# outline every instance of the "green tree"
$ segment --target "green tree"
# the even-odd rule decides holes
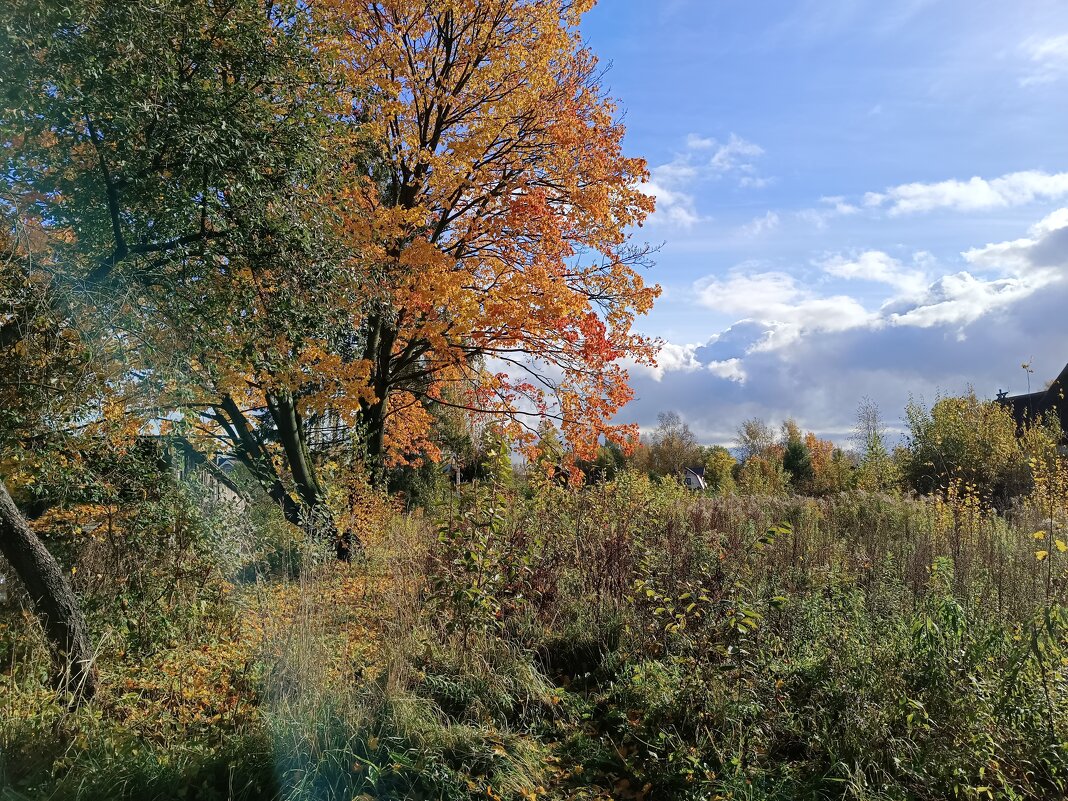
[[[341,219],[347,190],[359,175],[361,144],[347,101],[321,55],[322,32],[305,3],[272,1],[119,3],[79,2],[60,4],[13,0],[0,10],[0,60],[7,73],[0,138],[9,145],[2,156],[17,213],[39,223],[48,235],[54,281],[67,283],[84,299],[84,310],[126,330],[127,361],[140,380],[137,405],[186,410],[191,444],[199,448],[230,450],[294,522],[322,521],[325,532],[333,529],[319,466],[322,443],[349,443],[336,435],[366,382],[366,374],[344,365],[355,355],[354,334],[367,299],[366,265],[347,249]]]
[[[0,229],[0,361],[5,366],[0,379],[0,552],[25,588],[49,642],[54,659],[54,683],[61,696],[70,695],[76,703],[94,694],[96,684],[91,645],[80,607],[63,568],[28,521],[11,495],[21,496],[23,509],[54,504],[81,465],[81,444],[94,436],[86,417],[87,411],[102,406],[113,374],[114,339],[99,335],[86,325],[86,318],[76,313],[75,299],[48,280],[47,265],[36,261],[33,241],[37,236],[20,225],[12,204],[0,202],[3,225]],[[50,477],[54,486],[42,487],[41,477]]]
[[[782,428],[783,468],[787,471],[791,485],[796,491],[803,492],[807,490],[814,476],[812,453],[802,437],[801,430],[793,419],[789,419],[783,422]]]
[[[791,485],[798,491],[804,491],[813,478],[814,473],[810,451],[802,440],[792,440],[786,445],[783,457],[783,468],[789,473]]]

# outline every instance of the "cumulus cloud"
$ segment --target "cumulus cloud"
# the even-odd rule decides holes
[[[742,366],[742,361],[739,357],[726,360],[709,362],[705,367],[712,374],[720,378],[740,383],[744,383],[747,378],[747,374]]]
[[[1023,205],[1038,200],[1057,199],[1068,195],[1068,172],[1051,174],[1033,169],[1009,174],[989,180],[976,176],[965,181],[954,179],[931,183],[911,183],[889,188],[880,193],[872,192],[865,195],[864,202],[868,208],[885,208],[891,216],[926,212],[943,209],[959,211],[979,211]]]
[[[1067,359],[1068,321],[1063,312],[1068,300],[1068,209],[1057,210],[1034,224],[1025,238],[981,246],[960,254],[967,270],[947,268],[922,251],[905,260],[877,250],[825,256],[808,264],[799,276],[757,261],[740,264],[724,276],[707,276],[694,284],[696,302],[738,320],[700,345],[667,345],[659,368],[635,373],[636,403],[627,413],[650,425],[658,411],[677,408],[706,442],[729,442],[738,424],[750,415],[776,420],[790,415],[822,434],[846,440],[856,405],[864,395],[877,399],[889,416],[899,413],[910,395],[932,398],[939,392],[960,392],[973,383],[981,394],[991,395],[999,389],[1023,390],[1011,383],[1020,360],[1035,357],[1052,378]],[[871,309],[844,294],[820,294],[821,276],[870,282],[888,291]]]
[[[671,373],[675,374],[702,369],[704,365],[694,356],[698,346],[693,344],[680,344],[667,341],[661,342],[655,365],[641,364],[628,359],[622,361],[622,365],[633,376],[644,376],[656,382],[661,381],[666,375]]]
[[[961,256],[972,266],[985,271],[996,271],[1018,275],[1065,267],[1068,262],[1068,208],[1062,208],[1051,213],[1030,228],[1028,237],[1006,242],[989,244],[965,251]]]
[[[834,255],[818,263],[826,274],[851,280],[864,280],[889,285],[904,293],[912,294],[920,292],[927,286],[929,280],[926,272],[914,266],[910,267],[886,253],[872,250],[852,256]],[[925,254],[921,254],[922,261]]]
[[[680,413],[704,443],[731,444],[740,423],[751,416],[774,422],[793,416],[803,426],[847,446],[859,402],[866,397],[876,400],[891,428],[902,428],[903,409],[911,397],[930,403],[940,394],[962,393],[971,385],[982,397],[992,397],[997,391],[1024,392],[1027,386],[1018,364],[1032,358],[1041,379],[1054,377],[1065,364],[1068,326],[1062,311],[1068,304],[1068,281],[1061,281],[992,310],[963,329],[955,325],[916,326],[912,325],[866,326],[802,337],[781,350],[756,350],[737,356],[706,361],[705,345],[695,349],[695,357],[706,368],[666,374],[659,382],[638,374],[633,381],[637,400],[623,409],[625,417],[642,425],[655,426],[657,412],[672,408]],[[753,324],[745,333],[756,336],[759,327]],[[713,342],[707,353],[721,355]]]
[[[889,311],[887,319],[890,324],[929,328],[935,326],[966,326],[996,310],[1013,304],[1029,296],[1048,283],[1047,276],[1034,281],[1020,278],[979,279],[965,270],[954,274],[941,277],[931,285],[923,296],[908,309],[901,311]]]
[[[711,336],[705,344],[693,349],[694,360],[700,365],[731,362],[741,362],[743,357],[752,352],[754,347],[767,340],[770,332],[777,324],[760,323],[754,320],[744,320],[734,324],[727,329]]]
[[[696,282],[693,287],[699,303],[722,313],[733,314],[764,324],[764,336],[750,346],[749,351],[775,349],[789,344],[807,332],[842,330],[867,324],[872,316],[855,298],[844,295],[822,297],[807,287],[800,285],[792,275],[777,271],[753,272],[742,267],[733,271],[725,278],[708,276]]]

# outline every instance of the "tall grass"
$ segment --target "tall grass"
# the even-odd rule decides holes
[[[176,573],[89,548],[77,566],[98,571],[100,587],[111,586],[107,566],[120,565],[146,591],[93,598],[103,689],[97,701],[72,714],[56,707],[44,681],[45,654],[29,619],[9,608],[1,635],[0,793],[9,798],[543,799],[1046,798],[1064,795],[1068,758],[1068,618],[1063,609],[1068,555],[1053,547],[1062,532],[1059,506],[1027,501],[999,515],[960,488],[932,499],[854,492],[825,498],[706,496],[625,472],[613,482],[572,490],[547,481],[486,483],[443,494],[428,513],[388,514],[367,538],[363,560],[344,566],[269,521],[229,521],[224,535],[191,539],[172,567],[182,575],[181,592],[165,592]]]

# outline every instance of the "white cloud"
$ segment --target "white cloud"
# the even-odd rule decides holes
[[[906,294],[914,294],[923,291],[928,284],[929,279],[925,271],[914,267],[907,267],[900,261],[883,252],[872,250],[850,257],[836,255],[817,263],[827,274],[851,280],[862,280],[886,284]]]
[[[856,214],[861,210],[858,207],[847,202],[843,196],[825,196],[820,199],[822,203],[829,207],[837,215],[844,216]]]
[[[657,356],[658,365],[665,370],[683,370],[696,369],[700,366],[694,357],[695,345],[677,345],[666,341]]]
[[[758,176],[752,160],[764,153],[761,147],[732,133],[725,142],[691,133],[686,138],[686,150],[675,155],[672,160],[650,168],[650,180],[637,188],[656,199],[656,209],[649,222],[665,224],[675,228],[688,229],[705,219],[697,210],[694,189],[702,182],[722,179],[728,176],[736,177],[741,188],[760,188],[770,183],[772,179]]]
[[[857,403],[867,395],[878,402],[891,426],[909,398],[960,392],[973,384],[979,394],[990,398],[1000,388],[1023,393],[1018,364],[1035,356],[1041,376],[1052,377],[1064,366],[1068,321],[1068,207],[1044,216],[1021,239],[984,245],[964,252],[958,265],[948,268],[923,251],[904,257],[873,250],[827,256],[800,266],[796,274],[756,261],[741,264],[725,275],[708,276],[692,286],[697,302],[737,321],[699,345],[670,345],[658,371],[634,372],[637,399],[623,415],[644,425],[665,409],[677,409],[705,442],[728,442],[742,419],[755,416],[774,421],[793,415],[818,432],[849,431]],[[870,299],[867,306],[826,286],[828,275],[847,280],[863,279],[885,287],[885,300]]]
[[[873,317],[856,299],[843,295],[821,297],[800,284],[790,275],[778,271],[748,272],[743,267],[733,271],[725,280],[710,275],[695,283],[694,288],[700,303],[721,313],[732,314],[764,324],[767,329],[765,338],[753,344],[747,352],[777,349],[797,340],[803,333],[837,331],[868,325]]]
[[[779,227],[780,221],[779,215],[773,211],[768,211],[763,215],[755,218],[750,222],[740,227],[739,233],[748,238],[756,238],[772,231]]]
[[[726,143],[715,144],[715,151],[708,165],[717,172],[724,173],[739,170],[746,172],[753,172],[755,168],[750,159],[763,155],[764,151],[760,146],[731,133]]]
[[[841,196],[830,196],[819,199],[824,207],[804,209],[795,212],[794,216],[798,219],[821,230],[827,227],[829,221],[834,217],[854,215],[860,211],[858,207],[848,202]]]
[[[725,360],[709,362],[705,367],[709,372],[718,377],[732,381],[743,385],[748,377],[746,372],[743,368],[741,359],[737,357]]]
[[[1052,270],[1062,271],[1068,263],[1068,208],[1062,208],[1051,213],[1030,228],[1028,237],[1001,243],[992,243],[965,251],[961,255],[968,264],[980,270],[1013,275],[1021,275]]]
[[[1049,282],[1050,275],[1031,280],[1020,278],[1001,278],[987,281],[977,278],[965,270],[955,274],[944,276],[930,286],[924,296],[910,310],[888,314],[888,322],[893,325],[927,328],[938,325],[945,326],[966,326],[996,310],[1013,304],[1029,296]]]
[[[989,180],[976,176],[966,181],[953,179],[932,183],[911,183],[889,188],[881,193],[868,193],[864,199],[865,205],[871,208],[887,207],[889,214],[893,216],[944,209],[963,211],[977,211],[1023,205],[1039,199],[1056,199],[1068,195],[1068,172],[1051,174],[1040,171],[1031,170],[1012,173]]]
[[[1030,67],[1028,71],[1018,82],[1023,86],[1033,86],[1051,83],[1068,76],[1068,33],[1055,36],[1045,37],[1031,37],[1022,43],[1021,50]]]
[[[857,299],[845,294],[821,294],[814,286],[785,271],[768,269],[765,263],[754,261],[740,264],[725,276],[708,275],[692,285],[697,302],[737,321],[701,346],[685,346],[685,359],[676,356],[664,364],[668,373],[676,362],[691,372],[700,367],[731,380],[744,381],[749,371],[745,360],[758,353],[785,352],[796,343],[827,335],[862,330],[951,328],[953,339],[965,338],[967,327],[996,312],[1008,309],[1051,285],[1068,281],[1068,208],[1055,211],[1032,226],[1029,237],[975,248],[961,255],[970,268],[993,273],[983,278],[966,269],[948,273],[930,254],[920,250],[905,261],[878,250],[827,256],[813,263],[826,275],[851,281],[862,280],[890,287],[891,293],[871,312]]]
[[[716,146],[717,142],[714,138],[704,137],[693,133],[689,133],[686,139],[686,147],[691,150],[703,150],[710,149]]]
[[[657,174],[654,170],[652,179],[638,187],[645,193],[654,197],[656,201],[654,218],[675,227],[686,229],[692,227],[701,220],[700,216],[697,212],[695,199],[692,194],[667,188],[657,180]]]
[[[1062,208],[1054,211],[1035,224],[1030,229],[1030,233],[1034,236],[1042,236],[1053,232],[1068,227],[1068,208]]]
[[[740,265],[725,281],[709,275],[695,282],[694,288],[702,305],[728,313],[749,314],[768,305],[775,307],[780,307],[790,303],[797,298],[800,292],[793,277],[783,272],[746,272],[747,267],[756,267],[757,263],[750,265]]]
[[[661,342],[655,365],[649,365],[626,360],[624,366],[629,372],[646,375],[658,382],[662,380],[666,373],[686,372],[701,369],[703,365],[695,358],[695,352],[698,346],[668,342]]]

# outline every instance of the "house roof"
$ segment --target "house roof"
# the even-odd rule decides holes
[[[1068,402],[1065,397],[1068,393],[1068,364],[1045,390],[1020,395],[1010,396],[999,394],[997,400],[1009,407],[1018,427],[1042,417],[1057,416],[1063,432],[1068,436]]]

